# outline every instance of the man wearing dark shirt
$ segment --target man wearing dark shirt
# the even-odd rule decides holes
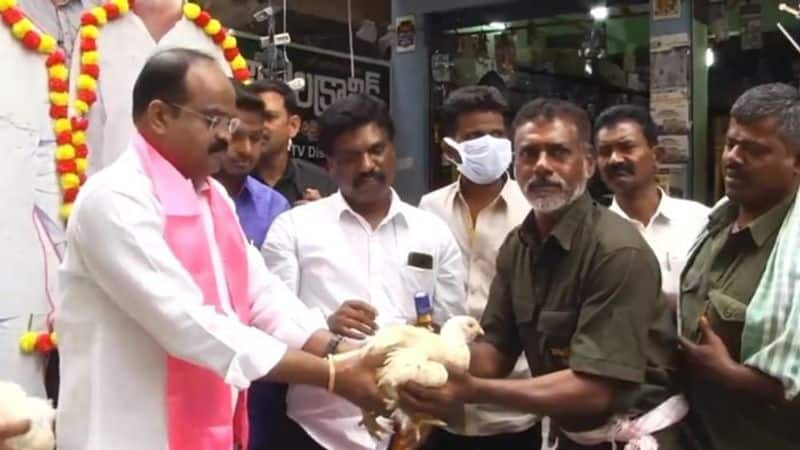
[[[260,183],[249,175],[259,159],[262,142],[265,140],[265,133],[261,124],[264,117],[263,102],[256,96],[244,90],[237,82],[233,82],[236,93],[237,116],[241,123],[240,127],[231,137],[228,150],[221,162],[221,168],[214,176],[225,188],[234,201],[241,226],[250,243],[260,249],[265,239],[268,229],[278,214],[290,208],[288,202],[273,189]]]
[[[452,373],[447,385],[439,391],[409,384],[401,392],[401,399],[408,407],[443,417],[452,417],[453,405],[468,403],[493,403],[542,416],[551,417],[560,432],[560,449],[610,449],[627,444],[635,448],[685,449],[682,418],[686,413],[686,402],[675,390],[676,332],[666,303],[660,296],[660,272],[657,258],[635,228],[628,222],[594,202],[586,192],[586,184],[594,170],[594,157],[590,144],[590,126],[586,112],[569,102],[540,98],[522,107],[511,129],[516,152],[515,171],[517,180],[533,209],[522,224],[508,235],[498,254],[497,271],[482,320],[487,336],[472,346],[470,374]],[[500,379],[509,373],[518,356],[524,352],[532,372],[531,379]]]
[[[265,115],[264,126],[268,137],[262,149],[261,158],[253,174],[262,182],[272,187],[283,195],[292,206],[315,200],[336,192],[337,188],[325,170],[309,162],[291,157],[291,140],[300,131],[301,121],[296,95],[285,83],[275,80],[259,80],[247,86],[250,92],[259,96],[265,105]]]
[[[714,209],[706,229],[690,258],[681,280],[680,303],[683,343],[687,364],[683,373],[688,382],[687,395],[691,403],[690,422],[702,450],[747,450],[754,449],[787,450],[800,448],[800,396],[777,378],[751,365],[752,361],[742,357],[743,331],[753,315],[764,317],[764,311],[752,307],[755,294],[769,265],[774,264],[771,256],[786,218],[793,206],[800,182],[800,94],[793,86],[775,83],[755,87],[744,93],[733,106],[721,161],[728,202]],[[772,355],[773,361],[795,356],[799,347],[771,344],[777,351]],[[768,315],[764,320],[779,327],[781,323]],[[774,311],[775,317],[789,312]]]

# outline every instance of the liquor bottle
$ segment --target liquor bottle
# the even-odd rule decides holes
[[[433,319],[433,312],[432,303],[429,295],[425,292],[419,292],[414,295],[414,304],[416,312],[416,318],[414,326],[427,329],[432,332],[437,332],[436,326]],[[395,425],[395,433],[391,438],[388,450],[405,450],[408,446],[406,440],[401,437],[399,428]]]
[[[433,319],[433,310],[430,297],[426,292],[417,292],[414,297],[414,303],[417,316],[415,326],[428,329],[433,332],[436,332],[436,328]]]

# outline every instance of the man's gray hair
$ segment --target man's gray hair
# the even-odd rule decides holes
[[[778,135],[792,151],[800,151],[800,92],[795,88],[789,85],[781,83],[771,83],[754,87],[748,90],[738,98],[731,110],[731,117],[741,124],[748,125],[765,118],[773,117],[778,119]]]

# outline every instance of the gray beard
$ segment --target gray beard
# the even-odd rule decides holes
[[[583,180],[581,184],[577,186],[575,190],[571,192],[564,192],[534,199],[528,198],[530,204],[535,213],[540,214],[550,214],[558,211],[570,205],[583,195],[587,187],[587,180]]]

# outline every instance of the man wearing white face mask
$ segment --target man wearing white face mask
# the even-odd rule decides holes
[[[487,302],[491,282],[495,275],[497,253],[508,232],[521,223],[530,210],[530,205],[516,182],[510,179],[507,171],[512,159],[511,143],[508,139],[505,118],[507,103],[496,87],[472,86],[454,91],[444,103],[441,119],[442,131],[446,137],[443,149],[446,158],[455,164],[461,174],[457,181],[423,197],[419,208],[433,212],[447,222],[461,249],[467,269],[467,303],[470,315],[480,319]],[[499,448],[508,449],[536,448],[540,438],[535,416],[506,410],[502,406],[467,405],[465,425],[459,429],[434,431],[424,447],[431,450]],[[519,358],[510,377],[527,378],[530,372],[524,358]]]

